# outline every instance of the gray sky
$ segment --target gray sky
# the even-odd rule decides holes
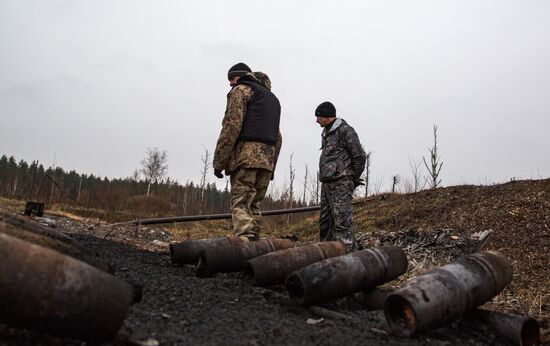
[[[203,146],[213,152],[221,124],[229,85],[225,76],[229,67],[240,60],[272,77],[273,89],[282,104],[283,147],[275,182],[280,187],[288,180],[289,157],[293,152],[298,184],[302,182],[305,165],[317,170],[321,130],[315,122],[314,108],[325,99],[334,102],[338,114],[354,126],[367,150],[372,152],[372,179],[387,188],[394,174],[410,178],[409,157],[419,162],[433,143],[432,124],[438,124],[439,146],[444,165],[441,175],[444,185],[491,183],[515,178],[541,178],[550,176],[550,19],[550,1],[463,0],[401,1],[121,1],[48,1],[0,0],[0,152],[30,161],[36,159],[49,166],[53,160],[65,169],[111,177],[131,176],[149,146],[168,151],[169,176],[183,182],[190,180],[198,181]]]

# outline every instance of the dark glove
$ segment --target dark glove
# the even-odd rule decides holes
[[[221,179],[222,177],[223,179],[223,175],[222,170],[214,169],[214,174],[216,177]]]
[[[270,178],[271,181],[275,180],[274,179],[274,174],[273,172]]]
[[[357,179],[354,179],[354,188],[355,188],[361,185],[364,185],[364,180],[361,178]]]

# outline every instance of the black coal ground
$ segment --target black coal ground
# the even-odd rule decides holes
[[[493,345],[504,343],[484,326],[478,325],[471,321],[460,321],[419,335],[413,338],[392,336],[387,334],[383,314],[378,311],[369,312],[361,309],[358,303],[346,298],[323,306],[329,309],[344,313],[352,318],[345,320],[325,319],[315,324],[307,323],[308,319],[319,320],[310,310],[292,305],[289,300],[283,287],[267,289],[250,286],[240,279],[240,274],[228,274],[204,279],[196,278],[192,267],[171,265],[168,253],[144,251],[126,244],[82,234],[72,234],[75,238],[99,253],[101,258],[113,264],[116,269],[115,276],[143,286],[143,298],[141,302],[131,307],[127,317],[116,339],[112,341],[112,345],[126,345],[148,341],[153,345],[156,341],[161,345],[367,345]],[[0,323],[0,345],[93,345],[93,342],[56,337],[34,331],[14,328]]]

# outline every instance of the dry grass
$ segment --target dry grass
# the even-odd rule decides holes
[[[5,209],[8,210],[15,212],[19,212],[21,213],[24,211],[26,202],[25,201],[10,199],[0,197],[0,206]]]
[[[457,186],[402,195],[394,194],[380,195],[361,200],[354,207],[354,221],[356,233],[366,235],[375,240],[389,234],[412,229],[421,229],[430,232],[449,228],[454,236],[468,237],[473,233],[492,228],[495,232],[486,248],[500,251],[511,260],[515,275],[512,284],[490,302],[489,306],[500,310],[528,314],[543,321],[543,329],[548,331],[550,314],[550,222],[550,179],[534,181],[519,181],[493,186]],[[150,233],[152,239],[159,229],[169,232],[172,241],[227,236],[232,233],[230,220],[143,226],[143,233]],[[302,241],[318,241],[318,212],[293,218],[291,224],[286,226],[281,218],[265,218],[262,237],[273,237],[294,234]],[[422,273],[434,266],[445,264],[453,258],[438,255],[438,250],[425,255],[433,256],[432,261],[422,260],[429,257],[411,258],[410,272],[391,284],[400,285],[409,277]],[[106,211],[77,208],[70,206],[54,206],[54,211],[68,217],[79,220],[105,220]],[[20,212],[24,209],[24,202],[0,198],[0,204],[5,208]],[[139,216],[126,212],[117,212],[116,220],[134,220]],[[125,239],[132,238],[134,231],[124,234]]]

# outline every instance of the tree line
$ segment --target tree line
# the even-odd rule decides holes
[[[229,182],[226,177],[225,188],[219,190],[215,184],[209,182],[207,177],[211,168],[211,154],[205,147],[201,160],[201,177],[198,183],[190,181],[183,184],[166,176],[168,169],[168,159],[165,151],[161,151],[156,148],[148,148],[141,164],[141,169],[136,170],[131,177],[110,179],[106,177],[78,173],[74,170],[66,171],[60,167],[45,167],[37,161],[29,163],[22,159],[18,161],[12,156],[4,155],[0,157],[0,197],[23,200],[32,200],[45,203],[47,208],[55,204],[79,206],[90,209],[99,209],[107,219],[130,217],[145,217],[226,213],[230,212],[230,199]],[[318,172],[310,172],[306,165],[302,185],[298,187],[292,153],[290,158],[289,171],[289,181],[284,183],[280,190],[271,191],[261,204],[263,210],[292,208],[320,204],[320,184]],[[428,149],[430,154],[428,158],[422,157],[427,173],[424,177],[421,171],[421,163],[410,158],[409,163],[412,179],[404,180],[398,175],[393,176],[391,192],[396,193],[400,184],[404,193],[417,192],[427,185],[431,188],[437,188],[441,183],[439,176],[443,164],[437,146],[437,126],[433,125],[434,145]],[[356,190],[356,196],[366,196],[380,193],[381,181],[371,182],[372,151],[368,151],[365,170],[362,176],[365,186]],[[289,225],[291,218],[302,218],[288,215],[277,218]]]
[[[4,155],[0,157],[0,197],[22,200],[31,200],[45,203],[47,207],[57,204],[94,209],[105,210],[107,218],[113,218],[116,214],[124,213],[144,217],[171,215],[186,215],[228,213],[230,209],[230,196],[228,181],[223,189],[218,189],[215,184],[202,179],[198,184],[188,180],[184,185],[175,180],[157,175],[152,177],[146,174],[148,159],[152,153],[148,151],[147,155],[142,163],[143,169],[134,173],[131,177],[111,179],[90,174],[82,174],[73,170],[67,171],[60,167],[45,167],[36,160],[29,163],[22,159],[18,160],[13,156]],[[281,198],[266,197],[263,203],[263,209],[282,209],[288,205],[301,206],[301,202],[288,203],[286,195]]]

